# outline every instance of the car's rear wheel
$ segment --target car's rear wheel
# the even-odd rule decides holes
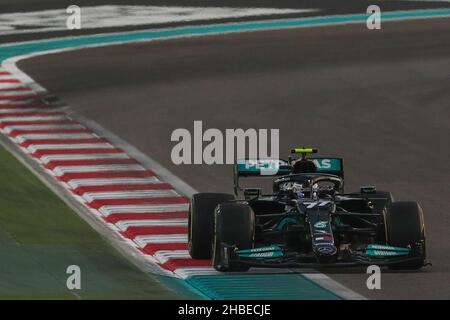
[[[234,246],[241,250],[253,248],[254,240],[254,234],[255,218],[254,213],[250,206],[244,204],[234,203],[223,203],[216,208],[215,213],[214,239],[213,258],[213,265],[216,270],[224,272],[226,271],[231,272],[247,271],[250,267],[248,265],[236,262],[225,261],[221,251],[221,244],[225,244],[229,246]]]
[[[214,223],[214,209],[220,204],[234,199],[234,196],[230,194],[218,193],[197,193],[191,199],[189,208],[188,225],[188,249],[192,258],[197,259],[207,259],[211,258],[212,252],[213,233]]]
[[[418,253],[419,255],[417,260],[410,262],[403,263],[390,266],[391,269],[406,270],[412,270],[421,268],[424,265],[426,257],[425,244],[425,228],[423,212],[421,206],[416,202],[406,201],[392,202],[385,212],[385,223],[387,244],[394,246],[415,248],[417,243],[421,243],[422,250]]]

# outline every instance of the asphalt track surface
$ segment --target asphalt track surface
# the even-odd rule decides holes
[[[39,83],[57,95],[83,115],[96,121],[156,160],[199,191],[231,192],[232,179],[230,166],[173,165],[170,158],[171,148],[175,145],[170,140],[171,131],[178,128],[192,129],[194,120],[203,120],[204,128],[280,128],[281,153],[287,153],[291,146],[310,145],[318,147],[322,155],[345,157],[347,191],[355,190],[361,185],[373,184],[393,192],[397,200],[418,200],[425,210],[429,259],[434,265],[419,272],[401,273],[384,272],[382,276],[382,290],[369,291],[366,287],[366,276],[361,270],[335,271],[328,275],[368,298],[389,299],[450,298],[450,209],[448,188],[450,151],[448,147],[450,110],[450,23],[448,19],[384,23],[382,31],[369,31],[362,25],[341,26],[247,33],[106,47],[44,56],[23,61],[18,65]]]

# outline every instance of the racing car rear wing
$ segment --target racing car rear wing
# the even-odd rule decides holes
[[[291,170],[291,166],[289,162],[285,160],[279,159],[237,159],[235,166],[235,171],[238,177],[263,176],[277,176],[289,174]]]
[[[317,168],[317,172],[320,173],[324,173],[336,175],[342,178],[344,178],[343,160],[342,158],[320,158],[314,157],[316,158],[309,158],[309,160],[313,161],[315,164]]]
[[[242,188],[239,187],[239,177],[262,177],[281,176],[291,174],[292,166],[290,162],[282,159],[238,159],[233,168],[234,177],[235,193]],[[308,160],[313,161],[317,168],[317,173],[331,174],[336,175],[342,178],[344,177],[343,162],[343,158],[308,158]]]

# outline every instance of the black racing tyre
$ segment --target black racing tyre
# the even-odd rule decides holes
[[[210,259],[212,254],[213,231],[214,225],[214,209],[220,204],[235,199],[233,195],[221,193],[200,193],[193,195],[190,202],[188,220],[188,249],[192,258],[197,259]]]
[[[247,265],[241,263],[231,262],[226,267],[223,262],[220,251],[220,244],[225,243],[231,246],[235,246],[241,250],[253,248],[254,242],[254,236],[255,216],[253,211],[249,205],[237,203],[223,203],[216,208],[215,213],[214,236],[213,259],[213,265],[216,270],[224,272],[232,272],[247,271],[250,267]]]
[[[424,264],[426,258],[425,243],[425,228],[424,217],[422,209],[417,202],[409,201],[398,201],[390,204],[385,214],[386,239],[388,245],[401,247],[412,246],[417,243],[423,242],[423,249],[421,255],[417,261],[393,265],[389,268],[397,270],[412,270],[421,268]]]

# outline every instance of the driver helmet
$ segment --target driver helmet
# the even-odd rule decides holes
[[[317,171],[317,167],[313,161],[306,159],[299,159],[292,165],[292,169],[291,173],[294,174],[299,174],[316,173]]]

